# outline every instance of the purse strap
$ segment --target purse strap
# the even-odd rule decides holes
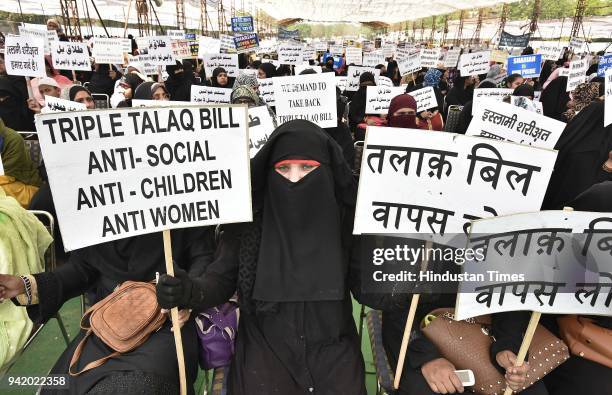
[[[76,348],[71,360],[69,368],[69,374],[72,376],[77,376],[87,371],[100,366],[104,364],[108,359],[119,356],[121,354],[118,352],[114,352],[109,355],[89,363],[81,370],[77,372],[73,372],[73,368],[76,364],[81,355],[82,351],[87,339],[91,334],[93,330],[89,329],[84,337]]]

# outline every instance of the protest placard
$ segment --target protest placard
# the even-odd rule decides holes
[[[274,130],[274,122],[266,106],[250,107],[248,111],[249,123],[249,154],[252,159],[267,141]]]
[[[238,61],[238,54],[204,54],[203,59],[205,70],[206,76],[211,76],[215,68],[220,67],[225,69],[229,77],[237,77],[239,68]]]
[[[435,93],[432,87],[425,87],[408,93],[416,100],[417,104],[417,113],[424,111],[433,109],[437,110],[438,105]]]
[[[221,53],[220,48],[221,44],[220,40],[211,37],[201,36],[198,43],[198,58],[203,59],[205,54],[214,55]]]
[[[385,64],[385,59],[381,51],[373,51],[371,52],[367,52],[363,53],[363,58],[362,62],[363,66],[374,67],[380,64]]]
[[[577,37],[571,37],[569,43],[569,47],[575,55],[576,54],[581,54],[585,52],[586,48],[586,44],[585,40]]]
[[[382,53],[384,57],[385,58],[389,58],[394,56],[397,48],[395,44],[389,43],[387,43],[382,46]]]
[[[356,65],[362,65],[363,60],[362,57],[362,50],[361,48],[353,47],[347,47],[345,51],[345,61],[347,65],[353,64]]]
[[[513,35],[504,31],[503,30],[500,36],[499,47],[511,47],[524,48],[528,45],[530,38],[530,33],[526,33],[521,35]]]
[[[315,60],[317,57],[316,50],[312,47],[308,46],[304,46],[302,49],[302,55],[304,64],[305,63],[309,63],[310,60]]]
[[[569,71],[566,90],[568,92],[572,91],[580,84],[586,81],[586,72],[589,66],[588,59],[579,60],[573,61],[569,63]]]
[[[313,70],[317,73],[321,73],[322,72],[322,68],[321,66],[305,64],[300,64],[302,65],[297,65],[294,67],[294,71],[295,75],[297,75],[301,74],[304,70],[308,70],[309,69]]]
[[[171,39],[167,36],[155,36],[151,37],[145,37],[140,39],[147,44],[144,48],[139,44],[139,51],[147,55],[150,62],[151,63],[157,66],[173,65],[177,62],[173,55]]]
[[[605,75],[605,71],[610,68],[612,68],[612,54],[607,54],[609,55],[603,55],[599,57],[599,61],[597,75],[599,77],[604,77]]]
[[[39,39],[43,41],[43,47],[44,55],[50,55],[51,51],[51,45],[54,43],[59,41],[56,30],[48,30],[46,25],[29,24],[24,26],[19,26],[19,36],[26,37],[32,39],[37,40]]]
[[[492,50],[491,53],[490,61],[493,62],[505,64],[507,61],[509,56],[507,51],[503,50]]]
[[[45,106],[41,109],[41,113],[58,112],[75,111],[79,111],[86,110],[86,106],[85,104],[67,100],[45,95]]]
[[[295,65],[304,63],[303,59],[302,50],[302,44],[286,44],[280,44],[277,51],[278,53],[278,60],[280,64]]]
[[[51,51],[52,62],[55,69],[66,70],[74,70],[91,71],[91,65],[88,48],[86,43],[70,42],[65,42],[59,41],[52,44]]]
[[[569,67],[560,67],[558,76],[561,77],[568,77],[569,75],[570,70]]]
[[[123,58],[122,43],[120,38],[113,38],[93,37],[92,51],[93,57],[97,64],[122,64],[124,59]]]
[[[499,101],[485,99],[481,101],[479,107],[474,110],[474,115],[465,135],[486,137],[491,139],[502,140],[543,148],[553,149],[565,127],[565,123],[513,105]]]
[[[441,57],[441,48],[421,48],[420,53],[421,67],[434,68],[438,67],[443,66],[443,60]]]
[[[470,76],[474,75],[485,74],[489,71],[490,67],[490,51],[479,51],[481,52],[465,53],[460,56],[459,63],[460,76]]]
[[[380,69],[376,69],[372,67],[349,66],[347,72],[346,88],[344,89],[347,91],[357,91],[359,88],[359,81],[361,74],[366,72],[373,73],[376,83],[380,74]]]
[[[519,74],[526,78],[538,78],[541,72],[542,60],[542,55],[538,54],[531,54],[533,55],[528,55],[509,57],[507,60],[507,74]]]
[[[537,53],[542,55],[542,60],[551,60],[556,61],[561,58],[563,51],[563,47],[560,45],[552,43],[547,44],[542,44],[538,49]]]
[[[177,40],[171,39],[171,48],[173,56],[177,60],[189,59],[194,57],[192,54],[191,47],[189,41],[183,39]]]
[[[328,46],[326,42],[316,42],[314,45],[316,51],[319,52],[326,52],[328,48]]]
[[[168,29],[170,30],[166,30],[166,34],[170,39],[175,40],[184,40],[185,38],[185,31],[181,29],[182,30],[174,29]]]
[[[336,85],[333,73],[321,73],[296,76],[278,77],[273,78],[274,92],[276,103],[276,108],[277,120],[279,125],[294,119],[305,119],[317,124],[322,128],[337,127],[336,96],[335,89]]]
[[[231,95],[232,89],[228,88],[213,87],[207,86],[191,85],[191,102],[200,103],[212,103],[216,104],[223,103],[231,103]]]
[[[259,47],[259,40],[256,32],[238,36],[234,36],[234,43],[237,53],[242,53],[246,52],[253,51]]]
[[[406,92],[404,87],[384,86],[368,86],[366,92],[366,99],[365,114],[387,114],[391,100],[395,97]]]
[[[13,75],[31,77],[46,77],[46,70],[44,58],[44,43],[42,39],[38,38],[31,38],[23,36],[7,36],[5,39],[5,67],[8,75]]]
[[[472,116],[474,116],[476,109],[481,107],[485,101],[495,100],[496,101],[501,101],[505,98],[511,96],[514,90],[510,88],[476,88],[474,90],[472,108]]]
[[[461,281],[456,304],[455,319],[461,320],[480,315],[509,311],[524,310],[555,314],[612,315],[612,263],[608,249],[603,244],[612,237],[612,215],[608,213],[563,211],[542,211],[510,215],[474,221],[471,226],[469,247],[484,249],[484,258],[479,261],[467,260],[462,266],[462,274],[469,280]]]
[[[444,67],[451,68],[453,68],[457,66],[461,51],[460,47],[457,49],[451,49],[447,50],[444,56],[444,60],[443,63]]]
[[[608,125],[612,124],[612,68],[610,68],[605,71],[605,96],[604,101],[605,105],[604,112],[604,126],[608,126]]]
[[[253,23],[253,16],[239,16],[237,17],[231,17],[231,23],[232,31],[241,33],[250,32],[254,32]]]
[[[389,87],[393,87],[394,86],[393,81],[389,78],[385,76],[379,76],[376,82],[377,82],[377,86]]]
[[[337,56],[342,56],[343,52],[344,54],[344,49],[342,45],[332,45],[329,47],[329,51],[332,55]]]
[[[400,73],[402,76],[408,74],[413,73],[421,69],[421,63],[420,52],[416,52],[414,53],[402,55],[397,57],[397,62]]]
[[[236,53],[236,49],[234,45],[233,37],[229,35],[224,34],[220,34],[220,52],[223,53]]]
[[[346,90],[347,82],[347,77],[345,76],[336,76],[335,78],[336,82],[336,86],[340,89],[341,92],[343,92]]]
[[[259,95],[266,104],[273,107],[275,104],[274,87],[272,78],[267,78],[265,79],[258,79],[258,89]]]
[[[402,128],[380,127],[369,126],[367,131],[360,174],[354,233],[385,234],[418,233],[440,234],[464,232],[464,226],[472,219],[519,212],[538,211],[541,205],[558,152],[493,140],[487,140],[477,137]]]
[[[528,97],[520,96],[510,96],[510,102],[513,106],[517,106],[526,110],[534,112],[543,115],[543,107],[541,102],[534,100],[529,99]]]
[[[64,245],[69,250],[133,236],[175,228],[212,225],[222,223],[252,221],[251,211],[247,125],[247,109],[243,106],[194,106],[190,107],[144,108],[127,108],[70,113],[43,114],[37,117],[36,125]]]
[[[299,39],[300,35],[300,31],[296,29],[294,30],[290,30],[283,28],[279,26],[278,29],[278,39],[280,40],[284,40]]]

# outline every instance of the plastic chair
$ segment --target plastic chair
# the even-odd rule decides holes
[[[98,109],[106,109],[110,108],[110,100],[108,94],[93,93],[92,96],[93,99],[95,104],[95,108]]]
[[[382,312],[377,310],[370,310],[367,314],[367,326],[371,345],[373,361],[376,369],[377,387],[376,395],[380,395],[385,393],[390,394],[396,393],[393,386],[394,377],[394,373],[388,361],[386,352],[383,345],[382,332]]]
[[[445,132],[454,133],[456,132],[459,122],[459,116],[463,108],[463,106],[456,105],[452,105],[448,108],[448,112],[445,127]]]

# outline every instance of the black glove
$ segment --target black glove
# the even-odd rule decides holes
[[[165,309],[170,309],[174,307],[179,307],[181,308],[188,307],[191,298],[193,286],[193,281],[184,270],[175,268],[175,275],[174,277],[167,274],[160,275],[156,288],[157,299],[160,306]]]

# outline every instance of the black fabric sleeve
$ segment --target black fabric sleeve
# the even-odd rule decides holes
[[[512,351],[514,354],[518,354],[526,328],[528,324],[530,316],[530,312],[522,311],[509,312],[493,314],[491,317],[491,334],[495,339],[490,348],[490,357],[493,364],[500,372],[505,373],[505,370],[497,364],[496,357],[497,353],[506,350]]]
[[[194,278],[202,276],[206,269],[213,261],[215,248],[214,244],[215,226],[208,226],[210,227],[186,229],[186,243],[184,257],[188,264],[187,266],[190,277]]]
[[[229,300],[236,291],[238,274],[239,260],[240,237],[239,233],[235,230],[236,226],[228,226],[222,233],[217,248],[214,260],[208,264],[204,273],[199,277],[193,280],[192,300],[190,302],[188,307],[197,312],[200,312],[211,307],[217,306]]]
[[[34,275],[37,285],[39,304],[28,306],[27,309],[28,314],[34,323],[39,324],[46,322],[55,315],[66,301],[82,294],[93,285],[99,276],[99,272],[85,261],[83,252],[75,251],[71,256],[68,262],[51,272],[43,272]]]

